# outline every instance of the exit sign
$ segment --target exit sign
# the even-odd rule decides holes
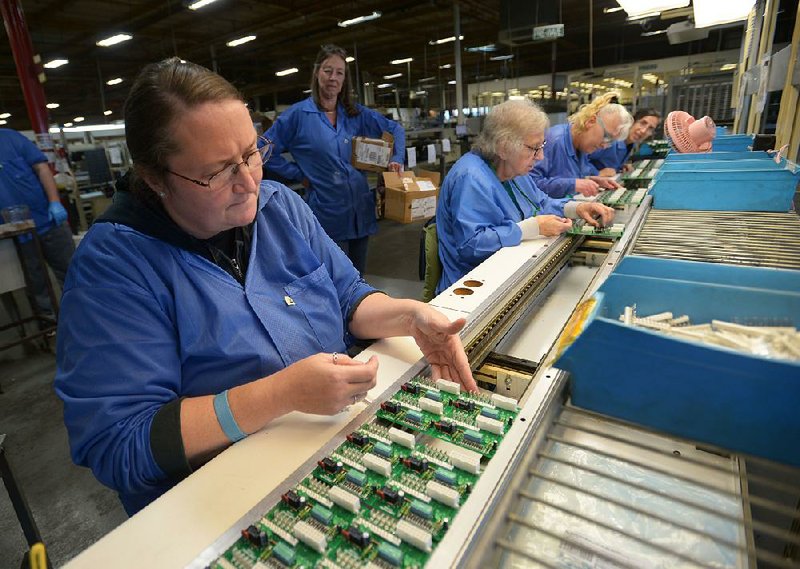
[[[534,27],[532,37],[533,41],[542,40],[554,40],[561,37],[564,37],[564,24],[556,24],[552,25]]]

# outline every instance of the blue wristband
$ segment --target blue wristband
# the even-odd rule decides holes
[[[240,428],[232,414],[229,404],[228,397],[228,389],[214,396],[213,405],[218,422],[224,433],[233,443],[243,439],[247,436]]]

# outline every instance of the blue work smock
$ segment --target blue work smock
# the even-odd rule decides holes
[[[530,176],[536,186],[551,197],[556,198],[568,197],[575,194],[575,185],[578,178],[598,174],[589,162],[586,153],[576,151],[572,139],[570,122],[551,127],[546,132],[545,139],[547,143],[544,149],[544,159],[536,164],[531,171]]]
[[[603,148],[592,153],[588,157],[590,164],[595,170],[592,175],[597,175],[601,169],[608,168],[612,168],[617,172],[621,171],[622,167],[627,161],[633,148],[633,144],[629,147],[624,140],[614,142],[606,148]]]
[[[32,168],[35,164],[48,162],[47,158],[36,145],[19,132],[9,129],[0,129],[0,208],[23,204],[28,205],[31,215],[36,227],[37,233],[42,234],[55,227],[49,216],[49,200],[37,174]]]
[[[353,117],[348,116],[343,105],[338,103],[336,127],[332,125],[326,116],[310,97],[291,107],[279,116],[266,135],[275,145],[272,156],[266,165],[266,169],[296,183],[308,178],[308,204],[329,236],[336,241],[351,240],[374,234],[377,230],[374,196],[367,181],[366,173],[355,169],[351,163],[353,136],[379,138],[385,130],[394,136],[394,153],[390,160],[402,164],[404,160],[405,134],[401,125],[368,108],[358,105],[359,114]],[[288,161],[280,154],[289,150],[295,163]]]
[[[169,489],[174,484],[154,460],[150,438],[151,423],[159,408],[179,398],[214,394],[274,373],[310,355],[321,352],[345,352],[349,340],[347,318],[363,298],[374,290],[362,280],[342,251],[331,241],[300,197],[280,184],[264,181],[261,186],[245,286],[208,259],[117,223],[94,224],[75,254],[67,276],[59,320],[55,390],[61,398],[74,462],[90,467],[99,480],[118,492],[128,513],[136,512]]]
[[[564,205],[569,199],[552,199],[536,187],[529,175],[522,175],[510,180],[508,185],[514,194],[518,208],[490,165],[474,151],[464,155],[455,163],[442,184],[436,215],[436,223],[439,256],[442,267],[442,274],[435,293],[440,293],[502,247],[520,245],[522,233],[517,223],[523,219],[539,214],[563,215]]]

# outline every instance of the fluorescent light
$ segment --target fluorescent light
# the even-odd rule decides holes
[[[359,24],[380,18],[383,14],[379,11],[374,11],[370,14],[365,16],[361,16],[347,20],[337,22],[339,27],[346,27]]]
[[[429,45],[439,45],[455,41],[455,36],[450,36],[450,37],[434,40],[429,41]],[[465,36],[461,35],[463,36],[459,36],[459,40],[463,40]]]
[[[492,61],[505,61],[510,60],[514,58],[514,55],[509,54],[509,55],[494,56],[489,58],[491,62]]]
[[[452,66],[452,64],[444,64],[439,66],[439,69],[450,69]]]
[[[421,91],[417,91],[414,93],[418,96],[422,96],[427,94],[427,91],[423,90],[419,90]]]
[[[418,83],[424,83],[436,81],[437,78],[434,76],[429,76],[431,77],[426,77],[419,80],[418,79]]]
[[[644,32],[640,33],[641,37],[646,37],[664,34],[668,32],[667,31],[666,29],[664,30],[659,30],[647,32]]]
[[[1,114],[0,115],[0,119],[6,119],[11,117],[11,113],[6,112]]]
[[[132,39],[132,35],[124,33],[120,33],[101,40],[96,42],[96,46],[107,47],[112,46],[119,43]]]
[[[401,64],[408,63],[413,61],[413,58],[408,58],[398,59],[390,61],[390,64]]]
[[[64,122],[64,127],[72,127],[73,125],[73,123],[71,122],[66,122],[65,124]]]
[[[108,116],[112,114],[114,112],[110,110],[105,110],[103,114],[106,116]]]
[[[229,47],[235,47],[247,43],[256,39],[256,35],[249,35],[237,39],[231,40],[225,44]]]
[[[8,123],[7,122],[6,120],[0,120],[0,125],[4,125]]]
[[[393,84],[391,83],[383,83],[376,86],[380,89],[384,88],[387,88],[393,86]]]
[[[652,12],[647,12],[639,14],[636,14],[632,16],[628,16],[626,19],[627,22],[631,22],[641,20],[658,17],[661,13],[657,11]]]
[[[188,5],[187,7],[192,10],[197,10],[202,8],[216,1],[217,0],[196,0]]]
[[[312,90],[311,89],[307,89],[302,92],[305,94],[311,94],[312,92]]]
[[[400,77],[404,74],[400,73],[394,73],[396,74],[386,75],[385,74],[384,79],[392,79]]]
[[[485,44],[485,45],[466,48],[466,51],[471,52],[492,52],[497,50],[496,44]]]
[[[60,67],[69,63],[69,60],[65,59],[54,59],[42,65],[44,68],[53,69]]]
[[[111,79],[106,82],[107,85],[111,86],[119,84],[123,82],[122,78],[116,77],[118,78]]]
[[[603,12],[606,13],[614,13],[620,11],[624,10],[623,9],[622,7],[612,7],[610,8],[604,8]]]
[[[292,68],[286,69],[276,72],[275,75],[281,77],[296,73],[299,71],[298,68],[294,67]]]
[[[703,28],[747,19],[748,16],[754,4],[754,0],[727,0],[724,2],[710,2],[706,0],[696,0],[693,4],[695,28]]]
[[[525,96],[521,95],[510,95],[509,98],[509,100],[525,100],[526,98]]]
[[[355,60],[355,58],[351,56],[347,56],[345,60],[348,63],[354,62]]]
[[[121,129],[125,129],[125,123],[109,124],[87,125],[82,125],[77,127],[73,127],[73,123],[69,122],[63,124],[63,130],[66,132],[79,132],[102,131],[108,131]],[[50,133],[57,133],[60,131],[56,126],[49,129]]]
[[[73,121],[76,122],[81,122],[85,120],[85,117],[81,116],[76,116],[78,117],[74,117]]]
[[[55,109],[60,107],[60,104],[56,103],[49,103],[45,106],[49,109]]]
[[[617,0],[618,3],[627,14],[629,18],[635,18],[647,14],[657,14],[663,11],[686,7],[689,5],[689,0]]]
[[[720,67],[720,71],[728,71],[733,70],[737,68],[737,64],[733,63],[728,63],[730,64],[725,64]]]
[[[454,85],[456,84],[456,80],[451,80],[447,82],[449,83],[447,84]]]

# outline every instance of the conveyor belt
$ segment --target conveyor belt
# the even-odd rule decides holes
[[[632,254],[697,261],[800,270],[800,217],[795,213],[735,212],[709,211],[662,210],[651,209],[648,213],[641,231],[636,239]]]

